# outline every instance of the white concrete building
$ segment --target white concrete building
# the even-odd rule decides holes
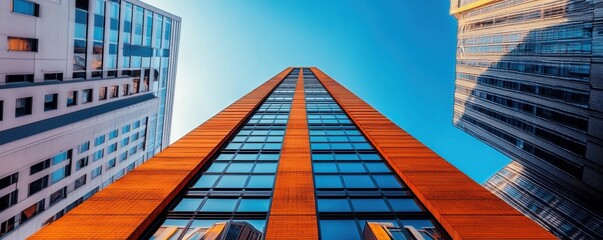
[[[0,51],[0,239],[24,239],[130,171],[167,146],[169,140],[181,18],[136,0],[1,0],[0,5],[0,48],[6,51]]]

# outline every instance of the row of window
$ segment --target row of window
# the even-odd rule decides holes
[[[559,236],[564,236],[570,239],[593,239],[595,238],[589,237],[583,232],[579,231],[579,229],[562,215],[559,212],[553,211],[546,205],[540,203],[530,196],[513,185],[509,184],[503,184],[498,188],[502,191],[512,197],[512,200],[506,199],[520,205],[524,212],[530,215],[535,215],[537,220],[541,218],[546,218],[547,220],[545,224],[551,224],[555,226],[554,228],[549,230]],[[493,180],[499,180],[497,175]],[[584,223],[578,223],[581,225]]]
[[[487,76],[480,76],[461,72],[457,72],[456,77],[459,79],[485,86],[490,86],[520,92],[523,94],[531,94],[543,97],[559,100],[566,102],[578,104],[585,107],[588,106],[589,96],[588,92],[583,93],[570,90],[566,88],[557,88],[545,86],[530,84]]]
[[[485,68],[499,70],[505,70],[523,73],[543,75],[547,77],[561,77],[574,79],[587,82],[590,77],[590,63],[580,63],[558,62],[527,61],[516,62],[514,61],[501,61],[479,60],[467,60],[459,59],[456,64],[472,67]]]
[[[585,41],[580,40],[580,42],[571,42],[535,43],[528,42],[530,43],[514,44],[516,43],[508,44],[487,45],[467,46],[459,46],[457,49],[457,54],[470,53],[491,54],[489,53],[504,54],[507,56],[516,55],[532,55],[536,54],[540,55],[549,54],[553,54],[557,55],[562,54],[590,54],[592,50],[592,45],[590,41],[591,40]]]
[[[497,95],[489,92],[473,89],[469,89],[463,86],[457,85],[455,90],[460,93],[478,98],[484,101],[493,103],[530,115],[545,119],[549,121],[569,127],[584,131],[587,131],[588,125],[588,120],[581,117],[569,115],[569,114],[538,106],[531,103],[515,100],[510,98]]]
[[[601,229],[603,226],[603,221],[595,217],[584,209],[576,205],[570,200],[560,198],[554,194],[545,187],[538,184],[522,174],[517,174],[508,167],[505,167],[489,180],[487,184],[491,184],[508,196],[512,198],[527,210],[538,216],[539,219],[557,219],[559,220],[547,223],[556,223],[555,225],[567,224],[574,227],[568,228],[558,228],[558,230],[570,230],[568,231],[563,231],[562,235],[566,235],[566,237],[582,239],[589,237],[584,236],[588,231],[591,238],[595,238],[596,233],[592,229]],[[580,230],[573,228],[580,225]],[[570,236],[578,233],[582,236],[578,237],[578,235]]]
[[[71,91],[67,92],[65,106],[68,107],[75,106],[79,104],[84,104],[93,102],[93,89],[86,89],[79,91]],[[33,97],[16,98],[15,109],[15,118],[16,118],[33,114]],[[108,97],[115,98],[120,97],[119,91],[120,85],[115,85],[110,87],[99,87],[98,101],[108,100]],[[44,112],[58,109],[59,103],[58,99],[59,95],[58,93],[44,94]],[[130,91],[130,84],[122,84],[122,97],[139,93],[140,89],[135,79],[132,85],[133,87],[132,91]],[[148,91],[148,84],[142,89],[142,93]],[[0,111],[0,121],[3,120],[3,111]],[[3,101],[0,101],[0,110],[3,110]]]
[[[537,137],[554,144],[560,147],[580,156],[584,156],[586,151],[586,143],[572,138],[563,136],[560,134],[525,121],[487,108],[471,103],[455,99],[455,103],[486,115],[491,118],[507,124],[529,134]]]
[[[534,43],[544,41],[555,41],[573,39],[588,39],[592,37],[592,23],[579,23],[581,24],[564,25],[541,29],[526,31],[508,33],[489,35],[485,36],[471,37],[460,39],[461,45],[499,44],[504,43],[518,42],[520,41]],[[536,44],[542,44],[541,42]]]
[[[566,16],[570,9],[576,9],[576,4],[570,3],[570,4],[559,6],[554,6],[546,8],[542,8],[542,6],[538,6],[538,9],[530,11],[518,13],[514,13],[501,16],[500,15],[475,22],[472,22],[462,26],[462,32],[472,31],[480,29],[498,26],[506,24],[521,23],[538,20],[539,21],[556,17]]]
[[[532,155],[570,175],[578,179],[581,179],[583,174],[583,167],[567,161],[563,158],[556,155],[533,144],[517,138],[485,123],[470,116],[455,111],[455,118],[462,120],[475,126],[491,134]]]
[[[5,76],[5,82],[8,83],[19,83],[26,82],[33,83],[34,81],[34,74],[10,74]],[[45,73],[44,76],[44,81],[53,81],[57,80],[62,81],[63,79],[63,73]]]

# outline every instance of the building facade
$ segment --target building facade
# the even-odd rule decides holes
[[[372,239],[407,239],[494,238],[523,239],[527,238],[554,239],[552,235],[476,183],[317,68],[295,68],[286,69],[198,127],[135,170],[34,235],[31,239],[77,239],[91,235],[115,239],[212,239],[225,233],[228,239]]]
[[[41,0],[8,0],[0,2],[0,50],[0,56],[0,239],[23,239],[62,216],[81,203],[143,163],[169,144],[169,140],[180,27],[180,18],[137,0],[128,1],[114,0],[85,0],[63,1]]]
[[[492,178],[486,186],[503,199],[562,238],[573,239],[603,239],[603,170],[603,28],[601,24],[603,5],[602,1],[580,0],[452,0],[451,12],[458,20],[458,40],[456,70],[456,83],[453,124],[505,154],[515,161]],[[573,206],[566,210],[555,209],[559,206]],[[514,172],[518,177],[507,177],[507,172]],[[530,182],[533,186],[518,186]],[[541,198],[545,191],[549,197]]]

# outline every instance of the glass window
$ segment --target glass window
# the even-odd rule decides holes
[[[327,161],[334,160],[333,155],[331,154],[312,154],[312,160],[319,161]]]
[[[233,160],[238,161],[250,161],[257,160],[255,159],[259,156],[256,154],[237,154],[234,158]]]
[[[394,211],[399,212],[421,212],[422,210],[413,199],[388,199],[388,201],[394,210]]]
[[[180,202],[173,210],[176,211],[196,211],[203,200],[204,199],[196,198],[183,198]]]
[[[67,106],[73,106],[77,105],[77,91],[69,91],[67,95]]]
[[[58,107],[58,94],[56,93],[52,94],[47,94],[45,95],[44,106],[44,111],[56,110]]]
[[[226,167],[229,164],[223,163],[212,163],[209,168],[208,168],[206,172],[214,172],[218,173],[223,172]]]
[[[109,88],[105,87],[100,87],[99,90],[99,100],[106,100],[107,98],[107,89]]]
[[[362,163],[338,163],[339,168],[342,173],[360,173],[367,172],[362,164]]]
[[[100,166],[96,168],[91,171],[91,179],[93,179],[101,175],[102,171],[102,166]]]
[[[431,236],[427,235],[428,233],[433,232],[435,228],[433,223],[429,220],[425,219],[404,219],[400,221],[402,221],[402,225],[407,226],[411,226],[418,230],[421,235],[426,239],[433,239],[433,235],[438,234],[436,235],[441,235],[441,233],[437,233],[431,235]]]
[[[320,223],[320,233],[321,239],[338,240],[361,240],[355,220],[320,220],[319,225]]]
[[[238,201],[238,199],[220,199],[210,198],[206,200],[206,201],[203,205],[200,211],[221,212],[233,212]]]
[[[314,172],[317,173],[338,173],[337,168],[335,163],[314,163],[313,166]]]
[[[216,187],[219,188],[243,188],[245,185],[246,181],[248,177],[247,175],[224,175],[220,180],[217,185]]]
[[[366,160],[371,161],[371,160],[375,161],[377,160],[381,160],[381,158],[376,154],[359,154],[361,160]]]
[[[247,188],[272,188],[274,184],[274,175],[252,175],[248,184]]]
[[[108,134],[109,136],[109,140],[116,138],[118,135],[118,130],[116,129],[112,131]]]
[[[21,0],[13,0],[12,9],[13,12],[29,15],[39,17],[39,5],[35,3],[29,1]]]
[[[316,188],[343,188],[340,177],[339,175],[316,175],[315,178],[315,184]]]
[[[318,211],[323,212],[351,212],[351,208],[350,207],[347,199],[318,199],[317,202],[318,206]]]
[[[32,175],[42,171],[50,167],[50,159],[47,159],[31,166],[30,169],[30,175]]]
[[[82,94],[81,99],[82,99],[82,103],[87,103],[92,102],[92,89],[84,89],[86,90],[82,90]]]
[[[358,155],[354,154],[341,154],[337,153],[339,154],[335,154],[335,159],[338,160],[343,160],[347,161],[352,160],[359,160],[359,159]]]
[[[384,188],[402,188],[402,186],[399,181],[398,181],[394,175],[373,175],[373,176],[379,187]]]
[[[376,187],[371,179],[368,175],[344,175],[343,178],[347,189],[348,188],[374,188]]]
[[[98,146],[104,143],[105,141],[105,136],[103,135],[98,137],[95,140],[95,146]]]
[[[218,160],[231,160],[234,156],[234,154],[221,154],[215,159]]]
[[[388,212],[390,211],[385,202],[383,199],[351,199],[352,205],[354,209],[354,211],[359,212]]]
[[[19,117],[32,114],[32,97],[28,97],[24,98],[20,98],[16,99],[15,116],[15,117]]]
[[[82,158],[76,162],[76,171],[80,170],[82,168],[87,166],[89,161],[89,159],[87,155],[86,157]]]
[[[257,163],[255,167],[253,172],[256,173],[275,173],[277,170],[277,164],[275,163]]]
[[[227,173],[250,173],[252,168],[254,164],[252,163],[232,163],[228,168]]]
[[[378,173],[385,173],[390,172],[388,167],[384,164],[386,163],[377,162],[375,163],[365,163],[366,167],[368,168],[369,172]]]
[[[278,154],[260,154],[258,158],[258,160],[277,161],[276,160],[280,159]]]
[[[239,212],[267,212],[269,208],[270,204],[270,200],[268,199],[242,199],[237,210]]]
[[[38,50],[38,39],[15,37],[10,36],[6,39],[8,39],[7,46],[8,44],[8,51],[22,51],[37,52]]]

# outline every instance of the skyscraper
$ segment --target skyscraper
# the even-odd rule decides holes
[[[139,1],[100,0],[48,1],[7,0],[0,2],[0,65],[0,239],[22,239],[32,234],[43,226],[59,218],[79,204],[141,164],[168,145],[169,139],[180,26],[180,18]]]
[[[245,231],[255,237],[255,230],[260,231],[262,239],[362,239],[365,235],[372,239],[427,239],[474,238],[554,239],[552,235],[473,181],[317,68],[298,68],[286,69],[174,143],[150,160],[65,216],[34,235],[31,239],[77,239],[88,236],[111,239],[139,238],[162,239],[166,238],[199,239],[203,233],[208,237],[215,236],[215,232]]]
[[[453,121],[454,125],[490,145],[510,157],[514,162],[498,173],[485,184],[490,190],[522,212],[544,226],[559,237],[571,239],[603,239],[603,131],[603,65],[602,14],[603,6],[600,1],[580,0],[507,0],[503,1],[485,0],[452,0],[451,12],[458,20],[458,38],[455,100]]]

